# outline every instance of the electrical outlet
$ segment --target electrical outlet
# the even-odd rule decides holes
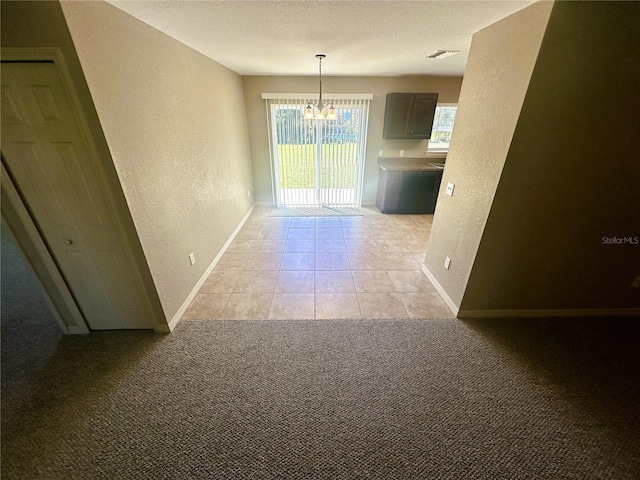
[[[189,258],[191,265],[194,265],[196,260],[195,259],[195,255],[192,251],[189,255]]]
[[[378,155],[378,156],[382,157],[384,154],[383,150],[379,150]]]
[[[404,150],[400,150],[399,152],[399,156],[402,157],[404,157]]]
[[[247,191],[248,197],[249,198],[251,198],[251,191],[249,190]]]
[[[447,184],[446,191],[446,195],[451,196],[453,195],[454,188],[455,186],[453,183],[449,182]]]
[[[448,271],[451,261],[451,259],[447,256],[445,259],[444,265],[445,269],[447,269]]]

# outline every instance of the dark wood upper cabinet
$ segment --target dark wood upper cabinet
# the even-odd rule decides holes
[[[390,139],[426,139],[430,138],[438,96],[438,93],[388,93],[386,99],[386,105],[383,134],[383,138]]]

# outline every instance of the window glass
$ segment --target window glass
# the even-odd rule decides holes
[[[434,121],[431,136],[429,140],[428,147],[428,151],[446,151],[448,150],[456,114],[457,110],[457,105],[438,105],[435,110]]]

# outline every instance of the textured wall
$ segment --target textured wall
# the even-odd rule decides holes
[[[147,263],[116,172],[83,72],[82,67],[79,60],[60,5],[57,1],[0,1],[1,19],[1,47],[27,47],[31,48],[54,47],[62,52],[73,82],[73,86],[83,108],[83,113],[91,133],[93,142],[98,152],[99,168],[104,174],[110,188],[110,192],[115,208],[114,213],[121,228],[127,243],[136,261],[131,267],[137,271],[145,290],[155,324],[166,327],[166,319]]]
[[[375,203],[378,170],[377,165],[378,150],[426,150],[427,141],[405,140],[387,140],[382,138],[386,94],[390,92],[439,92],[439,103],[457,103],[462,79],[457,77],[323,77],[323,91],[331,93],[373,93],[370,111],[366,151],[363,203]],[[261,97],[261,93],[306,93],[318,91],[318,78],[313,76],[305,77],[285,77],[249,76],[243,78],[247,116],[251,140],[251,148],[256,194],[256,200],[260,202],[272,202],[272,195],[269,150],[266,127],[266,117],[265,102]]]
[[[464,310],[548,309],[553,310],[633,309],[640,314],[640,291],[630,287],[635,277],[640,275],[640,245],[636,243],[603,243],[602,237],[640,238],[640,134],[640,63],[634,54],[640,46],[640,4],[636,2],[556,2],[552,11],[496,194],[462,304]]]
[[[241,77],[231,71],[105,2],[63,2],[62,7],[74,41],[121,184],[165,312],[169,319],[175,314],[201,276],[249,209],[252,202],[246,193],[253,189],[250,154]],[[188,258],[190,252],[195,252],[196,264],[191,266]]]
[[[451,182],[455,184],[454,196],[446,196],[444,187],[440,192],[426,257],[425,264],[456,306],[460,306],[501,174],[533,70],[552,5],[550,2],[540,2],[484,29],[474,35],[460,95],[459,106],[442,183]],[[446,255],[452,259],[450,269],[446,270],[443,265]]]

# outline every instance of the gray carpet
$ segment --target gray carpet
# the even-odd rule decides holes
[[[2,320],[2,479],[559,479],[637,479],[640,472],[640,389],[635,319],[491,320],[462,322],[454,319],[298,321],[182,321],[171,336],[141,331],[95,332],[85,336],[61,336],[45,318],[38,331],[30,328],[44,312],[38,302],[15,303],[20,295],[3,286],[12,281],[3,261]]]

